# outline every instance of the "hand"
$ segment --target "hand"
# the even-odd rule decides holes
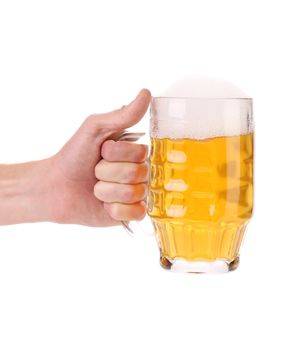
[[[143,218],[146,212],[145,198],[146,198],[148,170],[146,161],[147,155],[147,146],[123,141],[114,141],[123,130],[136,124],[144,115],[148,107],[151,96],[149,90],[142,90],[133,102],[117,110],[103,114],[97,114],[89,116],[74,135],[57,154],[48,160],[49,170],[46,181],[51,191],[49,195],[48,206],[51,212],[51,221],[62,223],[69,223],[93,226],[109,226],[119,224],[121,220],[138,220]]]

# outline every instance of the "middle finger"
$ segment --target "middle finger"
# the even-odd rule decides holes
[[[104,181],[110,182],[114,182],[128,184],[136,184],[146,182],[148,178],[148,165],[146,162],[142,163],[117,162],[109,162],[102,159],[95,168],[95,175],[97,179]]]

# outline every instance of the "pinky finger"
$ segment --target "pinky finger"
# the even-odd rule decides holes
[[[104,203],[104,207],[105,209],[112,218],[119,221],[141,220],[145,217],[146,211],[146,203],[143,201],[140,202],[132,204],[114,203]]]

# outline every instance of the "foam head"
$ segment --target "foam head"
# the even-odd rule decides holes
[[[252,100],[239,88],[236,85],[220,79],[202,78],[186,78],[177,81],[171,85],[157,96],[153,98],[151,108],[151,136],[158,138],[185,138],[202,139],[220,136],[228,136],[245,134],[253,131],[252,114]]]
[[[202,98],[246,98],[248,97],[244,91],[234,84],[225,80],[221,79],[205,77],[188,77],[176,81],[170,85],[167,89],[163,90],[158,96],[171,97]]]

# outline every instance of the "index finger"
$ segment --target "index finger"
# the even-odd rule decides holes
[[[118,141],[108,140],[103,143],[101,150],[101,155],[106,161],[115,162],[136,162],[138,163],[143,162],[147,159],[148,151],[148,146],[143,144],[135,144],[131,142],[125,141]]]

